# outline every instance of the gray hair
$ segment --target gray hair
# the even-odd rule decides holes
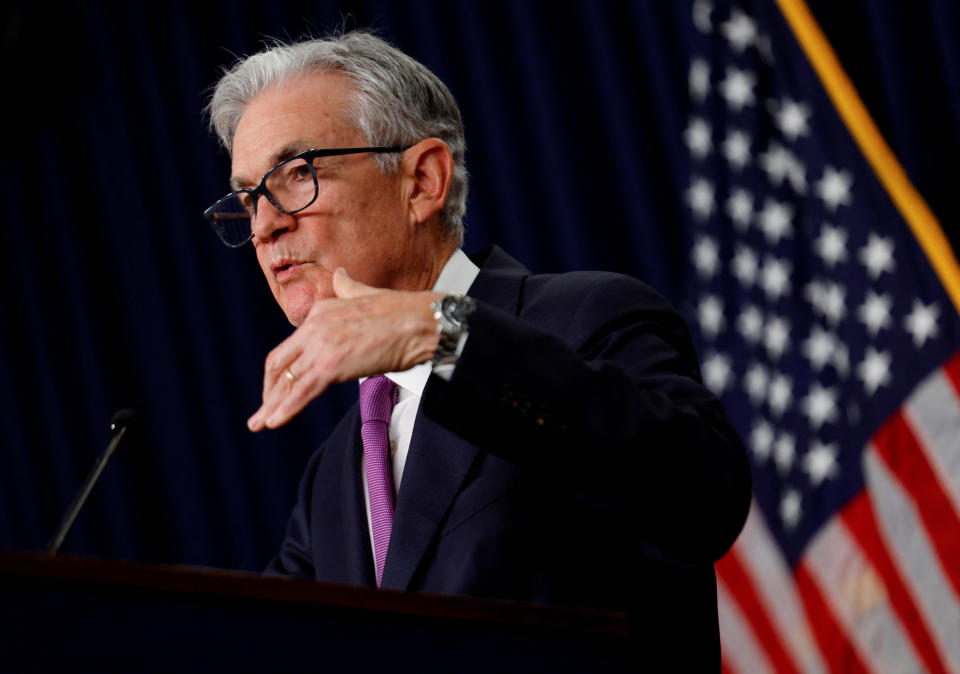
[[[372,146],[409,145],[428,137],[440,138],[450,148],[454,163],[454,171],[447,200],[440,214],[440,220],[447,233],[462,244],[468,185],[468,175],[465,162],[466,145],[460,111],[450,90],[426,67],[378,37],[362,31],[355,31],[324,39],[314,39],[288,44],[278,42],[261,52],[242,59],[225,71],[216,86],[207,109],[211,126],[228,152],[232,152],[234,134],[247,105],[258,94],[273,84],[310,72],[336,71],[347,76],[354,86],[351,115],[354,124]],[[377,154],[372,156],[386,174],[399,171],[399,154]]]

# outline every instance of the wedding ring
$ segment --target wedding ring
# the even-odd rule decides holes
[[[285,377],[286,377],[291,383],[296,381],[296,377],[288,367],[284,372]]]

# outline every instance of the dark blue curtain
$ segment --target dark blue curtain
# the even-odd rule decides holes
[[[245,430],[245,418],[258,407],[263,357],[291,331],[267,290],[251,250],[224,248],[201,219],[202,209],[225,191],[229,160],[206,129],[202,111],[219,68],[258,48],[263,39],[369,26],[430,67],[450,86],[465,113],[472,184],[468,210],[468,253],[497,242],[538,272],[599,268],[635,274],[678,303],[688,274],[688,242],[680,224],[688,173],[684,146],[689,2],[455,2],[435,0],[332,2],[274,1],[257,3],[82,3],[55,11],[39,3],[12,2],[0,9],[3,62],[2,151],[1,157],[3,318],[0,349],[0,549],[36,549],[42,547],[107,438],[112,411],[131,406],[142,417],[139,430],[117,456],[63,548],[66,553],[253,569],[260,569],[279,544],[303,463],[357,394],[355,385],[343,385],[323,395],[287,428],[254,436]],[[960,209],[953,180],[960,142],[960,8],[951,0],[815,2],[813,10],[891,146],[947,230],[955,248],[960,241]]]

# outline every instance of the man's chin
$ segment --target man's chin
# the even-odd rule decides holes
[[[289,322],[297,328],[303,323],[315,303],[320,297],[313,288],[299,287],[290,289],[285,294],[281,306]]]

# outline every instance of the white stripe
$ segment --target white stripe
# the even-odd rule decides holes
[[[956,512],[960,513],[960,407],[955,390],[941,369],[932,374],[918,386],[905,405],[905,414],[913,427],[927,458],[953,505]]]
[[[869,670],[886,674],[924,672],[911,643],[906,637],[889,603],[882,580],[851,537],[845,527],[836,516],[828,522],[814,539],[805,556],[808,567],[821,589],[825,600],[831,605],[848,640]]]
[[[787,563],[771,535],[759,507],[753,502],[747,521],[734,548],[745,569],[756,585],[758,594],[766,613],[770,618],[789,654],[800,671],[816,674],[826,671],[811,633]]]
[[[864,455],[864,470],[881,531],[895,564],[914,598],[925,623],[925,627],[939,647],[941,655],[950,671],[960,672],[960,604],[952,585],[944,574],[926,530],[919,517],[915,505],[904,491],[883,460],[877,456],[875,448],[871,445]]]
[[[765,674],[774,671],[765,653],[758,643],[748,622],[731,596],[725,584],[718,577],[717,584],[718,610],[719,626],[722,650],[722,656],[732,669],[742,674]]]

